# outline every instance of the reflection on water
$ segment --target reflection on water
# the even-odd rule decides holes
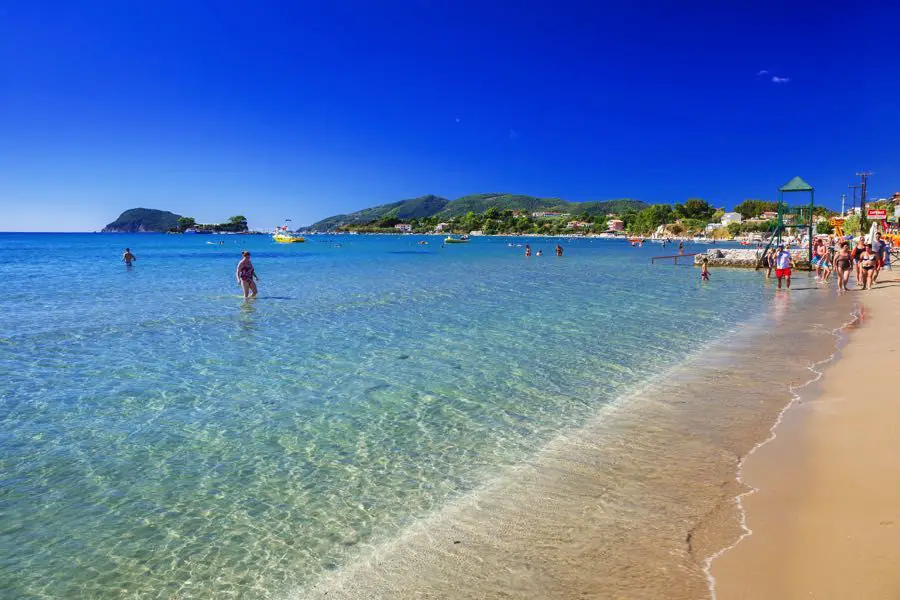
[[[239,316],[239,325],[242,330],[248,332],[252,331],[256,329],[255,316],[256,309],[255,304],[257,302],[257,298],[245,298],[240,305]]]
[[[776,290],[772,302],[772,314],[776,324],[781,325],[790,310],[792,295],[791,290],[780,289],[782,290]]]

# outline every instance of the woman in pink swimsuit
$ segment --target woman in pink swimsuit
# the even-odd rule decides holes
[[[251,261],[249,251],[242,251],[242,260],[238,263],[236,271],[236,277],[238,284],[242,287],[245,300],[249,297],[256,297],[257,293],[257,288],[256,281],[258,279]]]

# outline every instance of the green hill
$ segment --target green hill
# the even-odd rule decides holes
[[[628,199],[588,202],[570,202],[556,198],[541,198],[523,195],[495,193],[485,193],[465,196],[451,201],[441,197],[431,195],[377,206],[352,213],[337,215],[324,219],[311,225],[306,229],[323,231],[332,230],[344,225],[360,225],[383,219],[393,218],[403,220],[416,218],[420,219],[434,216],[450,218],[464,215],[470,212],[481,214],[493,207],[498,210],[549,211],[569,212],[575,216],[586,212],[591,216],[613,213],[619,214],[628,210],[640,210],[647,205],[639,200]]]
[[[407,219],[428,217],[439,213],[450,201],[445,198],[430,195],[376,206],[347,214],[340,214],[322,220],[308,227],[311,230],[332,230],[343,225],[354,224],[363,224],[385,218]]]
[[[182,216],[171,212],[154,209],[137,208],[124,211],[117,219],[103,228],[102,232],[132,233],[141,232],[164,232],[177,227],[178,219]]]

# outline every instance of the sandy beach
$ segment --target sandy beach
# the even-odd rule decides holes
[[[786,413],[774,439],[747,458],[741,475],[745,484],[758,490],[742,498],[751,534],[712,563],[718,600],[815,598],[819,600],[857,598],[871,600],[900,598],[900,450],[900,394],[896,389],[900,343],[900,275],[886,272],[874,290],[855,292],[862,309],[861,318],[835,362],[826,365],[823,377]]]

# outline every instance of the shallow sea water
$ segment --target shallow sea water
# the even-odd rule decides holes
[[[493,238],[442,248],[439,239],[413,236],[315,236],[307,244],[277,245],[265,236],[216,236],[0,234],[0,276],[16,285],[0,302],[0,588],[17,598],[212,598],[363,597],[657,597],[655,589],[691,596],[706,585],[698,564],[733,534],[735,515],[729,510],[735,460],[758,440],[787,398],[786,385],[805,376],[809,362],[834,347],[832,331],[850,311],[847,297],[836,302],[801,276],[791,294],[776,294],[757,272],[716,270],[702,287],[695,268],[648,264],[650,255],[672,253],[652,244],[636,250],[621,241],[563,240],[565,258],[551,256],[555,241]],[[251,250],[260,280],[260,298],[245,303],[232,276],[242,248]],[[133,270],[118,262],[125,245],[139,257]],[[548,255],[525,259],[519,246],[527,241]],[[605,566],[576,577],[586,560]]]

